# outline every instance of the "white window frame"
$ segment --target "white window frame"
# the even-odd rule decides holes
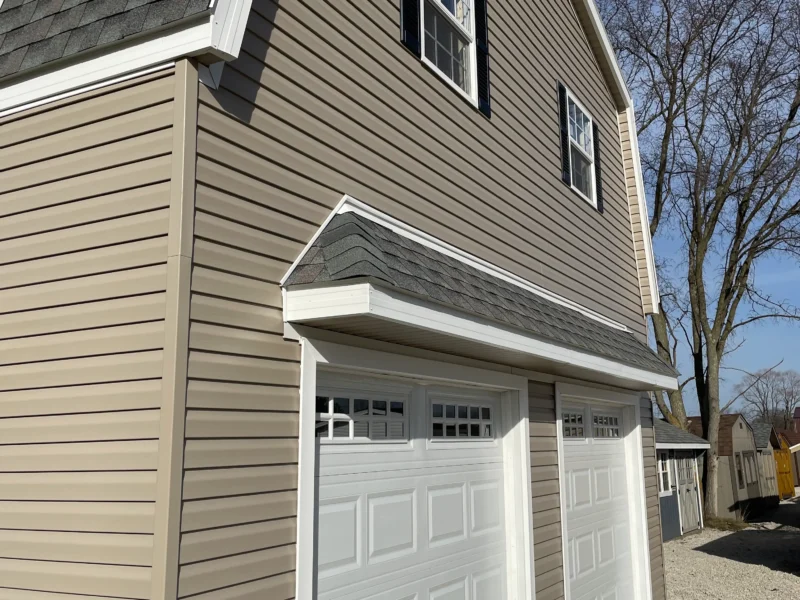
[[[570,90],[565,85],[566,93],[566,115],[569,145],[567,149],[567,158],[570,164],[570,185],[571,189],[592,206],[597,209],[596,176],[595,166],[597,161],[594,155],[594,124],[595,120],[592,115]],[[589,120],[589,130],[591,137],[591,145],[592,153],[590,157],[583,148],[576,142],[572,139],[569,120],[569,106],[571,100],[583,113]],[[590,161],[591,169],[591,197],[588,196],[575,186],[573,179],[575,170],[572,161],[572,157],[571,150],[573,146],[586,158]]]
[[[560,382],[556,381],[557,450],[560,484],[562,555],[569,560],[569,552],[567,546],[567,488],[564,484],[564,446],[573,443],[587,443],[585,439],[572,442],[563,436],[562,412],[578,403],[597,404],[609,404],[623,411],[623,440],[628,468],[626,468],[628,500],[630,509],[631,535],[633,556],[633,570],[635,581],[635,596],[630,600],[649,600],[652,596],[650,558],[645,490],[640,398],[638,393]],[[564,598],[570,598],[569,577],[564,577]],[[564,571],[569,567],[565,564]]]
[[[439,382],[444,386],[476,386],[499,393],[502,408],[496,419],[498,438],[502,436],[502,452],[506,473],[515,475],[504,477],[504,492],[506,524],[507,587],[510,596],[522,600],[532,600],[535,576],[533,556],[532,498],[528,404],[528,379],[521,376],[447,363],[310,339],[301,337],[300,423],[298,470],[297,545],[300,550],[296,554],[296,598],[313,598],[315,587],[316,484],[318,441],[316,435],[317,369],[388,376],[426,382]]]
[[[439,0],[417,0],[419,4],[419,25],[420,57],[422,62],[438,76],[476,108],[478,107],[477,82],[477,51],[475,29],[475,20],[473,0],[467,0],[470,4],[468,28],[463,26],[442,4]],[[468,70],[469,86],[469,92],[465,91],[426,57],[425,48],[426,41],[425,26],[425,11],[432,8],[445,18],[462,33],[469,46],[469,66]]]
[[[658,481],[659,497],[670,496],[672,495],[672,474],[670,466],[670,461],[669,452],[665,450],[659,450],[657,454],[657,475]],[[664,489],[663,484],[663,475],[666,471],[667,477],[667,489]],[[662,456],[665,457],[662,463]],[[662,470],[662,464],[664,468]]]

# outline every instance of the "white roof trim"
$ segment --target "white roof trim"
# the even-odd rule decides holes
[[[119,43],[109,45],[101,55],[65,66],[58,65],[53,69],[26,77],[24,72],[9,84],[0,84],[0,117],[11,115],[46,103],[88,91],[160,68],[184,57],[211,54],[222,60],[233,60],[238,56],[252,0],[216,0],[214,12],[133,42],[123,40]]]
[[[490,346],[500,348],[626,380],[649,389],[677,389],[677,378],[634,367],[605,358],[549,342],[510,326],[505,326],[485,318],[415,297],[398,291],[381,288],[368,282],[311,288],[287,289],[284,295],[284,320],[289,323],[314,325],[318,320],[357,316],[367,316],[450,336],[455,339],[466,339]]]
[[[328,216],[292,264],[280,282],[282,286],[334,216],[345,213],[353,212],[392,230],[396,233],[491,275],[513,284],[555,303],[578,312],[586,317],[621,331],[628,331],[627,327],[590,309],[547,290],[493,264],[464,251],[382,212],[348,195],[344,196]]]
[[[586,12],[590,17],[591,33],[599,40],[602,52],[599,58],[606,62],[612,73],[613,81],[617,90],[624,99],[626,107],[632,107],[633,103],[624,78],[617,61],[615,52],[608,37],[607,33],[594,0],[573,0],[582,4]]]
[[[706,450],[710,448],[710,444],[706,443],[705,444],[697,443],[680,443],[660,442],[656,442],[656,449],[665,449],[688,450]]]

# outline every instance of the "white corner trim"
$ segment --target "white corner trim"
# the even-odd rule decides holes
[[[0,87],[0,117],[17,113],[55,100],[74,95],[120,81],[123,77],[140,75],[168,65],[181,58],[206,54],[214,55],[225,61],[234,59],[238,56],[250,9],[252,0],[217,0],[214,12],[210,15],[202,15],[174,27],[151,35],[136,43],[123,42],[111,45],[101,54],[85,60],[28,77],[23,73],[19,82]]]
[[[678,450],[706,450],[710,448],[710,444],[692,443],[673,443],[661,442],[663,443],[656,442],[656,450],[667,450],[671,449]]]
[[[638,141],[634,109],[631,104],[626,110],[634,171],[634,175],[636,187],[645,256],[647,268],[647,273],[654,315],[659,312],[660,299],[650,227],[649,216],[644,185]]]
[[[322,319],[352,316],[368,316],[414,327],[507,350],[516,351],[540,358],[629,380],[653,389],[677,389],[677,378],[648,371],[544,341],[522,331],[490,320],[392,290],[380,288],[368,283],[300,289],[288,289],[285,294],[284,320],[291,323],[310,323]]]
[[[626,326],[524,279],[483,259],[479,258],[409,225],[350,196],[345,194],[302,250],[280,281],[282,287],[288,278],[335,215],[353,212],[392,230],[396,233],[484,272],[527,290],[557,304],[578,312],[586,317],[618,330],[629,331]]]
[[[215,54],[224,60],[232,60],[238,57],[247,22],[250,12],[252,0],[218,0],[217,7],[211,17],[211,44]]]

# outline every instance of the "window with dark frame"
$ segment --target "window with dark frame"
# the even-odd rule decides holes
[[[742,461],[742,457],[741,453],[736,453],[735,458],[737,478],[737,483],[739,488],[742,489],[745,487]]]

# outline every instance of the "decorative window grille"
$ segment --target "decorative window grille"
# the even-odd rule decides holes
[[[572,412],[566,411],[562,413],[562,420],[563,434],[564,438],[568,438],[572,439],[579,438],[585,438],[584,419],[584,414],[581,412]]]
[[[326,440],[398,441],[408,439],[408,409],[406,401],[357,397],[340,397],[316,396],[316,427],[317,437]]]
[[[593,434],[594,438],[607,439],[617,439],[621,437],[620,433],[619,418],[616,416],[593,414]]]
[[[455,404],[434,402],[430,404],[431,416],[431,437],[438,439],[442,438],[451,439],[494,439],[493,409],[489,406],[463,403]]]

